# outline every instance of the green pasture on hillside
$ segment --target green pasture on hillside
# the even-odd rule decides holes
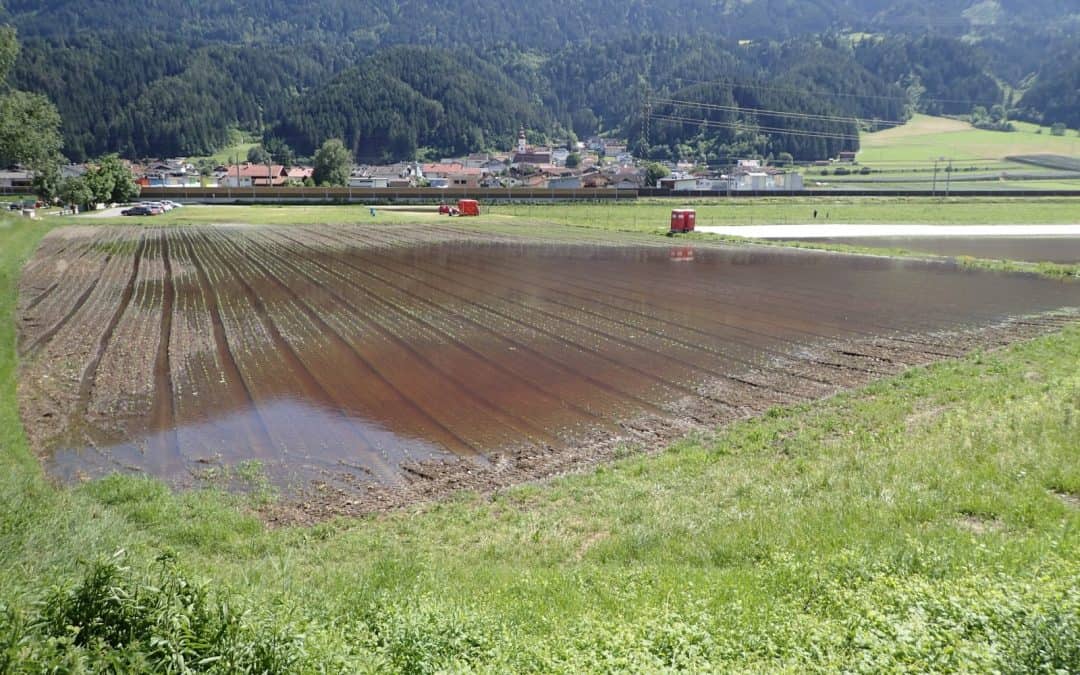
[[[861,149],[857,156],[858,163],[880,169],[931,165],[935,159],[952,159],[956,164],[977,163],[972,161],[1002,160],[1013,155],[1048,154],[1080,156],[1080,138],[1075,130],[1069,130],[1065,136],[1052,136],[1048,128],[1042,128],[1042,133],[1036,133],[1041,128],[1036,125],[1013,121],[1016,131],[1004,132],[976,129],[965,122],[917,114],[908,123],[900,127],[862,135],[860,141]]]

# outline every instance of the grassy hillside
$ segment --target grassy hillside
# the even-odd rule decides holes
[[[900,127],[862,135],[858,162],[871,166],[884,165],[924,164],[943,157],[957,162],[975,160],[1003,160],[1009,156],[1041,153],[1080,156],[1080,139],[1072,129],[1063,137],[1051,136],[1048,128],[1043,128],[1042,133],[1037,133],[1039,126],[1022,122],[1013,122],[1016,132],[1000,132],[977,129],[964,122],[916,114],[911,121]]]
[[[208,491],[175,495],[155,481],[117,477],[67,490],[50,487],[27,450],[15,409],[13,310],[18,269],[45,230],[39,225],[12,220],[0,227],[0,514],[0,671],[96,668],[136,671],[194,666],[208,670],[318,671],[655,672],[664,670],[1075,671],[1080,668],[1080,469],[1076,454],[1080,427],[1080,329],[909,373],[821,403],[785,409],[677,444],[656,457],[633,455],[589,473],[483,496],[467,493],[443,503],[357,520],[340,520],[312,528],[267,529],[248,511],[249,501]]]

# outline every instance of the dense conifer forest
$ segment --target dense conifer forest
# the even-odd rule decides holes
[[[528,3],[317,0],[299,7],[279,0],[259,1],[10,0],[0,3],[0,22],[16,26],[22,48],[10,78],[12,87],[47,95],[63,117],[64,154],[76,162],[111,151],[129,157],[208,154],[224,145],[237,128],[285,142],[303,157],[329,138],[341,137],[359,160],[391,160],[507,147],[521,124],[542,138],[607,133],[627,138],[635,151],[655,158],[688,157],[716,160],[732,154],[791,154],[797,159],[819,159],[857,146],[857,130],[902,122],[913,112],[962,115],[999,105],[1032,122],[1077,124],[1075,39],[1079,15],[1066,1],[888,2],[761,0],[750,2],[687,0],[671,3],[542,0]]]

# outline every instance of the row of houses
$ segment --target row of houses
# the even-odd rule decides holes
[[[668,177],[660,180],[657,187],[665,188],[674,191],[712,191],[727,192],[750,191],[799,191],[804,189],[804,182],[801,174],[763,165],[759,160],[748,159],[739,160],[737,164],[726,172],[708,172],[695,174],[677,171]]]

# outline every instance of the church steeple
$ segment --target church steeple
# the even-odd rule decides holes
[[[525,127],[522,124],[519,131],[517,146],[517,152],[524,154],[527,150]]]

